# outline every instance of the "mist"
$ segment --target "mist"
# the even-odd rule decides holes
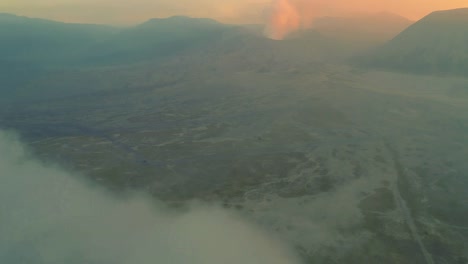
[[[141,194],[128,199],[116,199],[98,187],[82,181],[81,177],[56,166],[43,163],[34,158],[14,134],[0,131],[0,234],[0,263],[110,263],[127,264],[166,263],[177,264],[182,263],[205,264],[218,263],[293,264],[301,263],[290,247],[259,227],[231,211],[212,205],[193,203],[183,212],[173,210]]]

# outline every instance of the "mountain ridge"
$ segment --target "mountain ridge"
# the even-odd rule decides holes
[[[363,65],[367,66],[405,72],[422,74],[463,75],[468,73],[468,34],[468,8],[457,9],[433,12],[412,25],[395,37],[360,60]]]

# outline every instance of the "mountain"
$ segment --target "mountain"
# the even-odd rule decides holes
[[[177,16],[163,19],[152,19],[144,23],[122,31],[96,46],[84,56],[85,60],[91,64],[100,65],[104,64],[113,65],[140,62],[154,62],[178,59],[182,57],[201,60],[193,63],[198,67],[202,61],[214,64],[218,61],[222,61],[220,67],[229,66],[237,67],[241,69],[263,64],[264,60],[273,57],[280,58],[315,59],[329,53],[322,51],[333,46],[328,39],[316,34],[310,34],[303,38],[289,39],[285,41],[274,41],[261,35],[250,25],[246,26],[223,24],[211,19]]]
[[[34,98],[48,96],[70,96],[109,86],[115,87],[108,82],[109,78],[103,81],[102,73],[107,72],[111,75],[122,75],[122,68],[125,76],[133,75],[138,76],[148,68],[155,69],[162,67],[176,69],[178,73],[186,72],[192,74],[199,71],[204,71],[213,74],[220,74],[244,71],[250,71],[267,73],[281,71],[296,72],[305,70],[318,61],[324,61],[332,57],[338,57],[339,51],[343,49],[343,45],[333,40],[328,39],[315,32],[308,32],[300,37],[281,41],[274,41],[260,35],[250,27],[224,24],[208,19],[177,16],[163,19],[152,19],[130,28],[115,28],[99,25],[70,24],[38,19],[34,19],[3,14],[0,19],[0,26],[2,33],[0,68],[1,72],[0,89],[8,92],[9,97],[15,94]],[[66,87],[59,81],[69,78]],[[127,77],[131,79],[140,77]]]
[[[216,45],[233,46],[233,44],[224,43],[226,39],[230,39],[233,43],[245,42],[245,38],[260,39],[246,28],[238,26],[223,24],[210,19],[177,16],[161,19],[151,19],[141,24],[126,28],[117,28],[104,25],[96,25],[65,23],[41,19],[22,17],[9,14],[0,14],[0,68],[3,64],[7,69],[9,65],[18,64],[38,65],[40,67],[68,67],[72,65],[82,67],[124,64],[158,60],[191,52],[198,52],[202,50],[217,50]]]
[[[163,57],[169,57],[184,51],[196,49],[208,45],[221,38],[222,35],[231,31],[235,31],[237,27],[229,25],[222,24],[210,19],[194,18],[177,16],[164,19],[152,19],[142,24],[123,30],[119,33],[94,47],[85,55],[87,60],[100,64],[105,63],[124,63],[155,59]]]
[[[384,68],[411,73],[436,74],[464,75],[468,74],[468,8],[433,12],[416,23],[390,41],[385,44],[374,51],[369,56],[362,60],[365,65],[373,67]]]
[[[117,28],[102,25],[80,24],[76,24],[57,22],[48,20],[23,17],[7,14],[0,14],[0,57],[2,61],[22,61],[30,63],[38,63],[45,64],[61,62],[68,59],[72,54],[77,53],[89,46],[110,36],[119,30]]]
[[[295,46],[311,46],[320,47],[321,51],[338,59],[348,58],[362,53],[370,48],[374,48],[381,45],[395,36],[409,26],[413,22],[403,17],[389,13],[377,13],[377,14],[343,17],[320,17],[314,20],[311,28],[299,31],[289,35],[285,42],[293,42]]]
[[[413,23],[413,22],[404,17],[390,13],[383,12],[380,13],[346,17],[323,17],[317,18],[314,22],[313,29],[325,36],[327,36],[342,41],[348,41],[360,43],[368,43],[368,45],[381,44],[393,38]]]
[[[10,14],[2,14],[0,16],[0,90],[7,91],[8,96],[12,94],[8,91],[14,90],[18,86],[25,84],[39,76],[44,74],[51,68],[62,68],[70,65],[72,61],[90,47],[116,33],[119,29],[109,26],[85,24],[74,24],[58,22],[48,20],[22,17]]]
[[[179,55],[187,50],[198,50],[221,38],[222,32],[231,31],[232,26],[224,25],[210,19],[195,19],[184,17],[174,17],[166,19],[153,19],[137,26],[126,28],[119,28],[103,25],[99,25],[64,23],[41,19],[22,17],[10,14],[0,14],[0,90],[3,98],[14,96],[14,93],[29,94],[28,88],[23,91],[18,87],[28,87],[33,83],[38,83],[38,78],[55,80],[62,79],[61,75],[72,75],[79,79],[83,71],[93,72],[93,68],[104,66],[119,65],[149,61],[160,61],[164,58]],[[43,89],[50,89],[42,86],[37,92],[42,93]],[[66,90],[63,86],[57,90]],[[78,87],[78,91],[83,89]]]

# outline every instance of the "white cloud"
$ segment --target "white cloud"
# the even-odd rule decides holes
[[[166,264],[180,264],[184,263],[197,264],[295,264],[299,262],[293,252],[286,246],[269,234],[233,213],[215,206],[192,204],[185,213],[173,211],[159,203],[142,196],[125,200],[114,198],[98,188],[81,182],[78,177],[53,166],[47,166],[29,157],[21,144],[10,133],[0,132],[0,263],[39,263],[56,264],[69,263]]]

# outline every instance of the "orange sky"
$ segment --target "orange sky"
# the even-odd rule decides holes
[[[462,7],[468,2],[468,0],[453,0],[451,1],[433,0],[353,0],[291,0],[273,0],[269,8],[266,9],[266,22],[265,35],[273,39],[282,39],[290,33],[299,29],[309,27],[313,23],[314,18],[327,15],[332,16],[344,16],[354,14],[364,13],[389,12],[399,14],[413,20],[416,20],[435,10],[448,9]]]
[[[0,12],[6,12],[35,17],[40,17],[72,22],[102,23],[117,24],[133,24],[141,22],[153,17],[164,17],[174,15],[185,15],[199,17],[209,17],[229,23],[258,23],[265,20],[265,15],[271,8],[271,0],[0,0]],[[434,10],[468,7],[468,0],[286,0],[300,7],[300,12],[308,12],[307,16],[338,15],[360,12],[374,12],[387,11],[396,13],[414,20],[418,19]]]
[[[352,10],[367,12],[382,11],[387,11],[399,14],[413,20],[416,20],[424,16],[433,11],[438,10],[450,9],[464,7],[468,7],[468,0],[355,0],[357,1],[349,0],[328,0],[330,9],[335,9],[334,12],[345,12]],[[324,1],[316,1],[320,3]]]

